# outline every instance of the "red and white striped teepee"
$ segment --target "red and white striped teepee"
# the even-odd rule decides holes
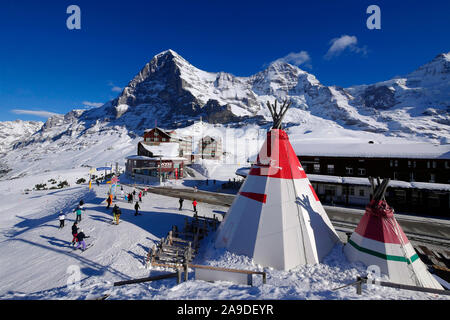
[[[398,223],[395,218],[393,209],[389,206],[384,198],[384,194],[388,185],[389,179],[384,180],[376,189],[373,180],[371,179],[374,194],[373,198],[366,208],[365,214],[344,248],[345,254],[350,261],[354,262],[358,261],[368,266],[374,265],[379,267],[381,272],[389,277],[390,281],[395,283],[425,287],[430,288],[443,289],[436,279],[429,273],[426,266],[419,257]]]
[[[301,265],[318,263],[329,253],[339,238],[331,223],[303,169],[290,143],[286,132],[281,129],[281,120],[287,108],[285,103],[278,114],[275,106],[271,111],[274,118],[274,128],[267,133],[267,138],[254,164],[219,229],[215,243],[216,248],[225,248],[234,253],[246,255],[252,258],[255,263],[283,270],[288,270]]]

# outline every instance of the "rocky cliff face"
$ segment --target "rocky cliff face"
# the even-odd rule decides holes
[[[450,137],[450,53],[438,55],[435,59],[407,75],[375,84],[342,88],[334,86],[325,86],[313,75],[287,63],[275,62],[259,73],[250,77],[237,77],[226,72],[212,73],[197,69],[171,49],[157,55],[132,79],[119,96],[101,107],[85,111],[74,110],[65,115],[52,116],[41,128],[31,135],[27,135],[14,144],[16,148],[48,141],[57,141],[63,137],[75,140],[101,132],[125,132],[131,137],[140,136],[145,129],[153,127],[156,122],[167,129],[185,127],[201,117],[206,122],[239,125],[247,123],[265,124],[271,121],[269,113],[265,105],[267,101],[290,99],[293,103],[284,120],[290,126],[300,125],[310,117],[323,119],[352,130],[361,130],[401,136],[421,136],[437,140]]]

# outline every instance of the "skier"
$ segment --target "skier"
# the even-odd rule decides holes
[[[193,205],[194,212],[197,213],[197,207],[196,209],[197,203],[195,199],[194,199],[192,203]]]
[[[59,229],[62,229],[64,227],[65,217],[65,216],[61,210],[59,214],[59,218],[60,224]]]
[[[78,228],[76,220],[72,226],[72,231],[73,239],[71,245],[74,245],[78,240],[77,241]]]
[[[113,209],[114,220],[113,223],[115,222],[116,225],[118,225],[120,220],[121,211],[119,207],[116,205],[118,204],[116,204]]]
[[[112,202],[112,198],[111,195],[108,195],[108,199],[107,197],[106,202],[108,203],[107,208],[108,210]]]
[[[81,203],[81,200],[80,203],[74,211],[76,212],[76,222],[81,222],[81,218],[82,210],[84,210],[84,208]]]
[[[180,197],[179,202],[180,206],[179,209],[180,212],[182,209],[184,199]]]
[[[140,215],[142,215],[138,213],[138,209],[140,208],[138,201],[136,201],[135,206],[135,216]]]
[[[142,202],[142,191],[140,191],[138,196],[139,198],[139,202]]]
[[[89,236],[86,236],[81,228],[81,231],[77,234],[77,238],[78,244],[76,248],[77,250],[81,245],[82,247],[82,251],[85,251],[86,249],[86,244],[84,240],[85,238],[89,238]]]

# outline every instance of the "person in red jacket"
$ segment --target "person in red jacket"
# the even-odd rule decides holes
[[[197,213],[197,208],[196,210],[197,203],[195,199],[194,199],[192,203],[193,205],[194,212]]]

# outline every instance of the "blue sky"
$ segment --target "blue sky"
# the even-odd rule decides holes
[[[75,108],[98,105],[116,97],[118,93],[154,55],[169,48],[173,49],[198,68],[209,71],[226,71],[238,76],[247,76],[259,72],[271,62],[283,57],[314,75],[325,85],[347,86],[381,81],[410,72],[434,58],[437,54],[450,51],[450,1],[429,1],[328,0],[306,1],[245,1],[187,0],[155,1],[151,0],[103,1],[65,0],[51,1],[2,0],[0,4],[0,121],[20,119],[45,121],[50,113],[65,113]],[[81,8],[81,30],[70,30],[66,28],[67,7],[74,4]],[[366,27],[367,7],[374,4],[381,8],[381,30],[370,30]]]

